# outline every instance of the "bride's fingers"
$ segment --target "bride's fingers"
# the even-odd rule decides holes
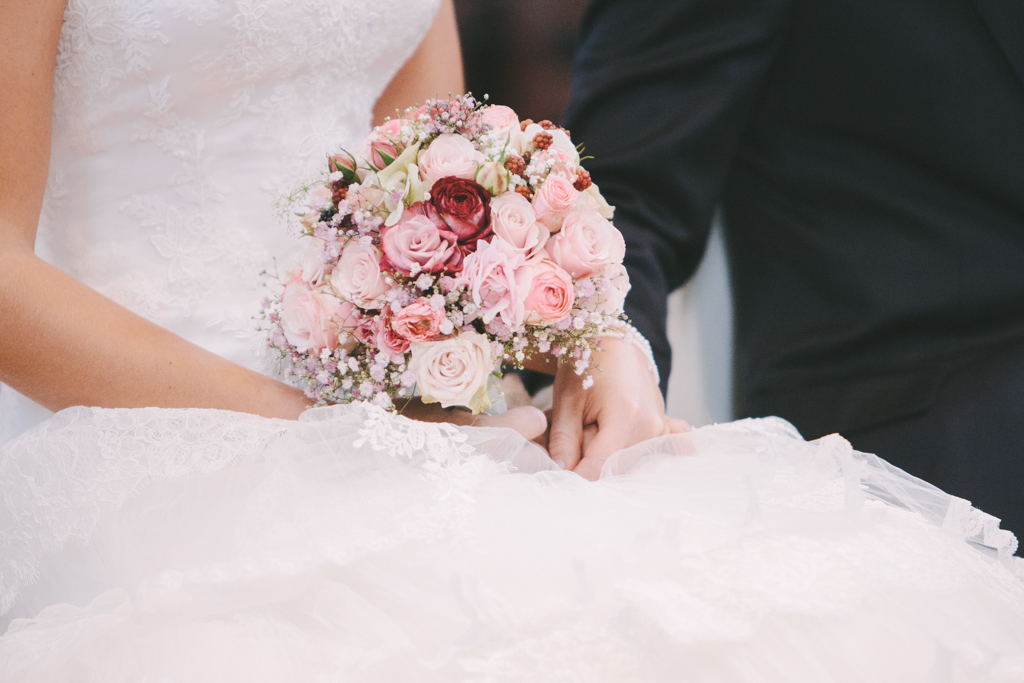
[[[546,432],[548,425],[547,419],[543,411],[531,406],[519,406],[508,409],[505,413],[498,415],[479,415],[469,424],[479,427],[498,427],[511,428],[519,433],[528,440],[535,440]]]
[[[669,433],[674,434],[679,434],[693,431],[693,427],[689,423],[682,419],[674,418],[667,418]]]
[[[437,403],[426,404],[417,398],[398,406],[399,412],[406,417],[425,422],[445,422],[462,426],[493,427],[503,427],[515,430],[528,440],[532,440],[542,435],[547,428],[547,420],[543,412],[530,406],[515,407],[500,415],[473,415],[467,411],[455,409],[444,409]]]

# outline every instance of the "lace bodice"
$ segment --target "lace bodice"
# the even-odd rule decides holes
[[[259,311],[261,269],[292,268],[300,245],[275,216],[274,199],[320,169],[325,153],[341,145],[354,145],[370,130],[372,106],[389,80],[417,46],[437,9],[438,0],[69,0],[57,58],[51,167],[36,248],[42,257],[125,307],[229,359],[259,369],[251,316]],[[5,387],[0,393],[0,444],[24,426],[28,405]]]

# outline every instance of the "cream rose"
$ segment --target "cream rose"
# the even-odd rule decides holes
[[[558,129],[546,130],[538,124],[534,123],[527,126],[523,133],[523,137],[524,141],[531,142],[538,133],[549,133],[552,137],[552,147],[565,153],[574,164],[578,165],[580,160],[579,153],[569,137],[564,130]]]
[[[468,407],[475,414],[490,407],[491,403],[487,395],[487,385],[493,366],[489,343],[486,336],[475,332],[462,332],[458,336],[438,341],[411,343],[412,356],[409,367],[416,376],[417,387],[424,403],[440,402],[443,408],[458,406]]]
[[[382,298],[390,289],[380,269],[381,253],[374,245],[363,245],[356,238],[346,243],[339,260],[331,275],[330,282],[333,289],[342,299],[354,302],[364,308],[379,308],[382,304]]]
[[[607,220],[595,211],[571,212],[565,219],[560,233],[549,241],[547,249],[554,261],[573,276],[578,279],[591,276],[608,265],[621,263],[625,252],[625,245],[621,233]]]
[[[490,201],[491,215],[491,226],[495,235],[527,259],[533,258],[543,249],[550,236],[550,230],[538,221],[529,200],[515,192],[507,192]]]
[[[596,184],[592,184],[584,190],[584,194],[588,195],[595,200],[598,206],[597,210],[603,217],[609,220],[613,219],[615,207],[609,204],[604,198]]]
[[[367,184],[358,184],[350,186],[346,198],[351,208],[358,211],[375,211],[384,205],[385,199],[383,191],[376,187],[371,186]]]
[[[420,152],[418,160],[419,171],[424,181],[428,186],[444,177],[452,176],[474,181],[479,166],[486,162],[483,154],[477,150],[469,140],[459,135],[443,134],[437,137],[426,150]]]

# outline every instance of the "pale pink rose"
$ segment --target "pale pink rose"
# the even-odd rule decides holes
[[[513,329],[522,324],[525,316],[524,301],[529,293],[532,271],[522,255],[500,239],[493,239],[489,242],[483,241],[478,242],[476,251],[466,256],[458,283],[466,285],[473,302],[479,307],[481,320],[487,325],[496,316]]]
[[[538,221],[529,200],[515,192],[507,192],[490,201],[491,215],[491,225],[495,235],[527,259],[531,259],[543,249],[550,236],[550,230]]]
[[[468,139],[459,135],[451,134],[442,134],[437,137],[426,150],[421,151],[418,158],[419,170],[424,181],[430,185],[444,177],[452,176],[469,180],[474,180],[479,166],[484,163],[485,158]]]
[[[406,123],[403,119],[399,118],[397,119],[391,119],[382,124],[378,127],[379,135],[384,138],[396,142],[400,139],[402,126]]]
[[[549,176],[537,191],[533,199],[533,208],[538,220],[546,226],[554,233],[561,229],[563,220],[572,208],[577,200],[578,192],[569,181],[559,176]]]
[[[549,165],[548,174],[564,174],[572,183],[578,178],[578,164],[566,153],[554,147],[551,147],[544,151],[535,153],[532,157],[531,164],[535,163]]]
[[[388,263],[394,270],[405,275],[413,275],[422,271],[435,272],[446,270],[455,271],[460,267],[462,258],[457,242],[457,236],[441,223],[411,209],[404,212],[399,222],[384,229],[381,235],[382,246]]]
[[[332,205],[333,192],[331,188],[324,184],[317,184],[310,192],[307,199],[307,203],[311,211],[318,212]]]
[[[507,139],[509,143],[509,150],[521,154],[523,135],[518,115],[511,108],[501,105],[490,105],[482,110],[479,122],[491,125],[493,130],[503,139]]]
[[[387,354],[396,363],[403,363],[404,355],[410,346],[409,340],[400,336],[394,329],[390,312],[386,311],[375,318],[373,326],[374,340],[378,349]]]
[[[390,288],[386,282],[380,266],[381,256],[380,252],[375,246],[361,244],[359,240],[353,239],[346,244],[339,260],[332,273],[330,282],[336,293],[345,300],[354,302],[363,307],[380,308],[381,299]]]
[[[628,274],[625,267],[620,263],[607,266],[602,272],[593,277],[597,284],[595,296],[591,298],[595,303],[587,308],[610,314],[617,314],[622,311],[625,299],[631,288]]]
[[[625,252],[625,245],[621,233],[607,220],[595,211],[573,211],[565,218],[561,232],[549,241],[547,249],[554,261],[577,279],[588,277],[608,265],[621,263]]]
[[[574,301],[574,290],[571,276],[551,260],[545,259],[533,264],[533,275],[530,292],[525,301],[526,322],[532,324],[548,324],[556,322],[564,318],[571,312]]]
[[[438,341],[416,342],[411,345],[412,357],[409,366],[416,376],[417,387],[425,403],[440,402],[443,409],[455,406],[469,407],[475,414],[491,405],[487,395],[487,383],[493,368],[489,342],[486,336],[475,332],[462,332],[458,336]]]
[[[412,341],[419,342],[428,341],[440,336],[440,327],[445,319],[445,309],[432,307],[427,298],[420,297],[413,303],[405,307],[395,315],[391,323],[394,330],[399,336]]]
[[[359,311],[350,303],[342,301],[329,293],[311,288],[302,280],[301,276],[296,275],[285,287],[282,298],[282,326],[285,336],[289,343],[302,353],[312,350],[317,352],[324,348],[334,348],[338,343],[340,334],[347,334],[354,331],[359,322]]]
[[[349,203],[350,208],[355,211],[375,211],[384,205],[385,199],[383,191],[378,188],[367,185],[350,185],[346,198]]]
[[[320,285],[325,275],[327,257],[326,248],[327,244],[325,240],[314,237],[307,248],[304,255],[302,269],[302,279],[308,284],[315,287]]]

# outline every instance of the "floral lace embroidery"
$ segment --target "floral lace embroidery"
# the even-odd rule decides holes
[[[0,493],[4,514],[0,514],[0,555],[5,559],[0,568],[0,614],[8,610],[21,590],[34,580],[41,553],[55,553],[72,541],[87,542],[102,509],[120,506],[154,478],[178,478],[217,471],[244,457],[256,457],[268,440],[283,432],[288,422],[213,410],[164,410],[158,409],[112,410],[78,407],[60,412],[43,426],[26,433],[0,449]]]
[[[160,24],[152,15],[152,3],[147,1],[125,0],[69,0],[65,12],[55,71],[55,120],[68,126],[71,139],[93,147],[97,145],[91,134],[92,115],[103,110],[102,104],[111,96],[116,86],[131,74],[143,74],[150,70],[149,58],[154,44],[166,44],[168,39],[160,30]]]

